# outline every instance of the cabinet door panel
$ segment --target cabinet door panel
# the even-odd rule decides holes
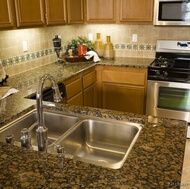
[[[83,8],[84,10],[83,0],[67,0],[67,4],[68,18],[68,23],[83,23],[84,21],[84,17]]]
[[[92,71],[94,72],[91,72],[87,74],[84,76],[83,77],[83,88],[85,89],[96,82],[96,71]]]
[[[116,1],[114,0],[86,0],[86,12],[87,22],[92,23],[114,23],[116,20]]]
[[[102,81],[104,82],[121,83],[135,85],[140,85],[144,86],[146,81],[145,82],[146,76],[146,74],[142,68],[142,72],[133,71],[135,70],[133,69],[129,69],[129,71],[117,71],[117,72],[113,70],[103,70],[102,73]]]
[[[66,85],[66,95],[67,99],[70,99],[71,98],[82,91],[82,82],[80,77],[79,79],[77,79],[74,81]]]
[[[66,10],[66,0],[47,0],[45,1],[46,13],[46,19],[47,25],[63,24],[67,23]]]
[[[122,85],[107,84],[103,83],[102,90],[102,96],[103,108],[114,110],[129,112],[143,114],[144,112],[144,100],[145,98],[144,87],[138,87]]]
[[[84,106],[95,107],[97,107],[97,95],[96,84],[93,85],[84,90],[84,95],[83,93],[84,97]]]
[[[153,4],[153,0],[119,0],[121,1],[120,6],[120,21],[132,21],[147,22],[151,22],[152,20]]]
[[[17,27],[26,26],[44,25],[45,24],[44,13],[44,1],[42,0],[15,0],[15,7],[17,22]]]
[[[67,103],[71,105],[76,105],[83,106],[83,95],[81,91],[80,93],[68,100]]]
[[[0,28],[11,27],[15,26],[14,25],[13,18],[13,13],[12,0],[0,0]]]

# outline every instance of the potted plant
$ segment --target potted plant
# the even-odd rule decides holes
[[[86,45],[87,49],[87,51],[93,50],[93,42],[88,40],[86,37],[79,37],[76,39],[71,39],[71,41],[69,41],[67,46],[66,49],[66,55],[67,55],[71,54],[68,52],[72,50],[72,54],[73,56],[77,56],[78,54],[78,46],[79,44],[83,44]]]

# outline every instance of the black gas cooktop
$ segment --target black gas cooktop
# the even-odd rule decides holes
[[[176,53],[174,57],[174,54],[165,57],[166,54],[162,54],[162,56],[160,56],[157,58],[149,65],[148,70],[148,79],[151,80],[171,81],[190,83],[190,58],[187,56],[190,56],[190,55],[183,57],[180,56],[176,57]]]

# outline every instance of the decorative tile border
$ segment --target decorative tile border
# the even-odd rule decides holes
[[[156,49],[156,45],[154,44],[145,44],[131,43],[128,43],[124,44],[116,44],[114,45],[115,49],[129,50],[138,51],[155,51]]]
[[[55,54],[54,48],[49,48],[51,49],[46,49],[44,50],[31,53],[24,54],[13,57],[10,57],[2,60],[3,67],[8,67],[22,63],[26,62],[30,60],[38,59],[38,58],[50,55]],[[145,44],[131,43],[127,43],[125,44],[115,44],[114,47],[117,50],[121,49],[124,50],[141,51],[155,51],[156,49],[156,45],[154,44]],[[66,50],[66,46],[62,46],[61,51],[62,51]]]
[[[2,60],[2,63],[3,67],[8,67],[22,63],[26,62],[30,60],[34,60],[39,58],[42,57],[50,55],[55,54],[54,48],[50,48],[52,49],[46,49],[44,50],[31,53],[24,54],[13,57],[10,57]],[[61,50],[62,51],[66,48],[64,47],[62,47]]]

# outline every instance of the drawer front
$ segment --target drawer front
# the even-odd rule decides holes
[[[138,73],[139,72],[123,71],[115,71],[107,70],[103,70],[102,73],[102,81],[105,82],[118,83],[123,84],[138,85],[143,86],[145,85],[146,77],[146,72],[142,72]]]
[[[66,85],[66,92],[67,100],[71,98],[82,91],[82,83],[80,78]]]
[[[92,71],[94,72],[90,72],[90,73],[85,75],[84,77],[83,75],[83,85],[84,89],[85,89],[96,82],[96,71]]]

